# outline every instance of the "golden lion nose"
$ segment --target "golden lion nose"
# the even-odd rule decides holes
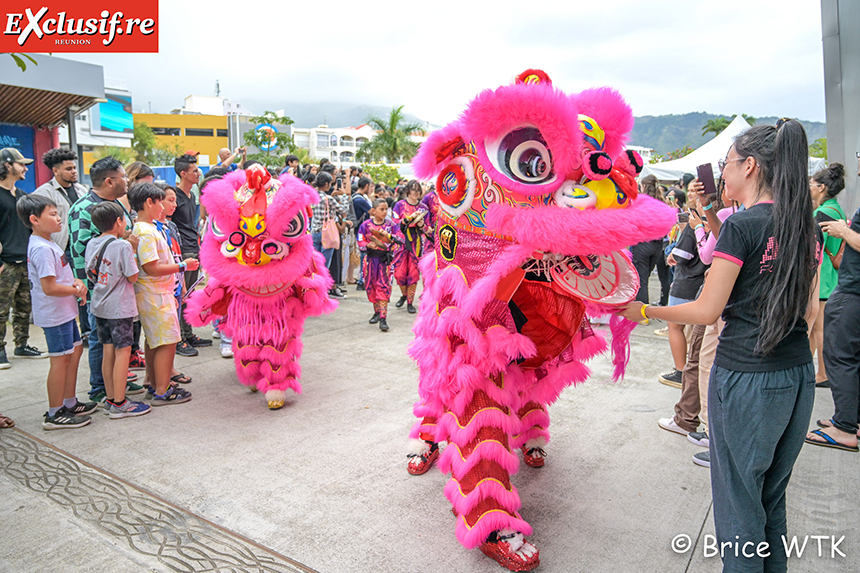
[[[241,217],[240,228],[247,236],[254,238],[266,231],[266,222],[264,216],[255,213],[255,214],[249,217]]]

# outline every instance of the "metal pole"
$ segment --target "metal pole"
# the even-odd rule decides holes
[[[76,116],[80,108],[75,105],[69,107],[67,110],[67,122],[69,137],[69,149],[75,152],[78,158],[78,169],[81,179],[83,179],[83,158],[77,142],[76,123]]]

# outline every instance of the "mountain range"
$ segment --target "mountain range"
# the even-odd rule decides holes
[[[688,145],[694,149],[711,140],[716,134],[702,135],[702,129],[709,120],[725,116],[701,112],[692,113],[637,117],[631,135],[631,144],[653,149],[656,154],[663,154]],[[391,109],[383,106],[359,105],[348,103],[316,103],[284,103],[284,113],[295,121],[295,127],[313,127],[323,124],[333,127],[358,126],[366,122],[371,115],[386,119]],[[826,137],[826,123],[800,120],[804,126],[810,143],[819,138]],[[442,126],[430,124],[411,114],[405,113],[406,121],[425,124],[429,132]],[[756,123],[775,124],[777,117],[756,118]]]

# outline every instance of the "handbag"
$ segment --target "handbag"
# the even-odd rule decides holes
[[[844,252],[845,246],[846,241],[843,239],[839,248],[835,255],[829,252],[825,246],[824,251],[828,256],[834,269],[838,271],[840,267]]]
[[[834,254],[827,250],[826,246],[824,246],[824,251],[829,258],[834,269],[838,271],[840,267],[844,252],[845,245],[846,241],[843,239],[837,252]],[[828,204],[827,208],[833,210],[836,214],[836,216],[842,218],[840,219],[845,219],[844,214],[834,210]]]
[[[329,197],[325,197],[325,220],[322,227],[321,237],[322,247],[324,249],[337,249],[340,245],[340,234],[336,221],[330,216],[329,207]]]

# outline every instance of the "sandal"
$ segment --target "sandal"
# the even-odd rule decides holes
[[[840,443],[827,434],[820,430],[813,430],[811,433],[823,439],[825,441],[812,440],[807,437],[804,441],[809,444],[836,449],[852,452],[856,452],[860,451],[859,446],[849,446]]]
[[[0,428],[10,428],[14,427],[15,423],[12,419],[5,416],[0,415]]]
[[[821,428],[829,428],[833,426],[832,420],[822,420],[820,419],[816,421],[817,426]],[[860,437],[860,430],[858,430],[857,435],[859,439]]]
[[[180,384],[188,384],[192,382],[192,378],[180,372],[179,374],[170,377],[171,382],[174,382]]]

